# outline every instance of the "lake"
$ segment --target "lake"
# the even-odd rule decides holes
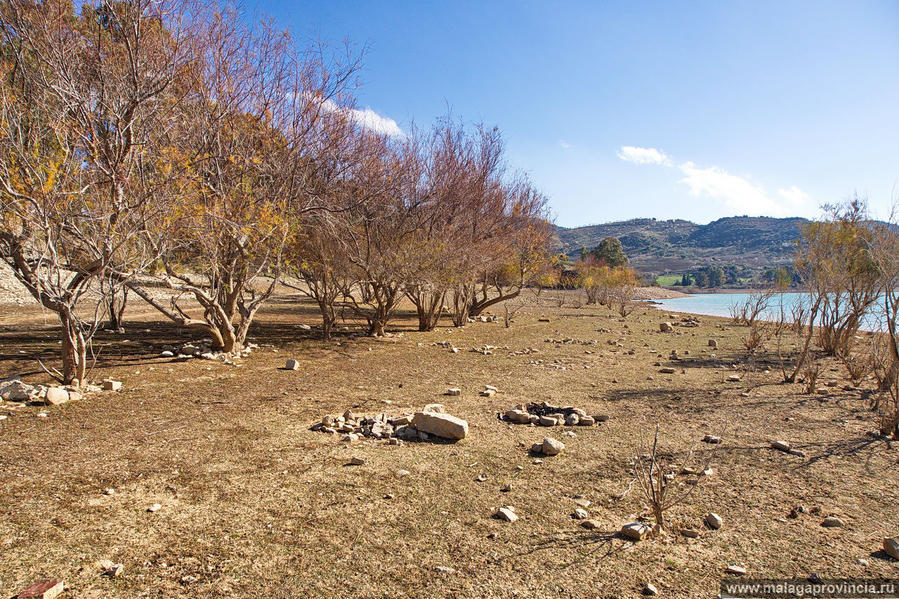
[[[661,309],[673,312],[678,312],[712,316],[731,317],[730,310],[732,306],[745,302],[752,294],[744,293],[714,293],[712,294],[695,294],[682,298],[658,300],[652,302]],[[800,293],[785,293],[774,297],[768,310],[763,313],[762,319],[773,321],[778,318],[780,297],[784,303],[784,313],[790,318],[791,308],[805,295]],[[874,315],[870,315],[865,321],[863,330],[882,330],[878,318]]]

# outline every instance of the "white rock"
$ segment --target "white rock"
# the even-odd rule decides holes
[[[638,541],[642,540],[650,531],[650,527],[645,524],[638,522],[631,522],[631,523],[624,524],[620,530],[620,535],[631,540]]]
[[[423,432],[447,439],[457,440],[464,439],[468,433],[468,424],[465,420],[451,415],[426,412],[420,412],[415,414],[411,423],[413,427],[419,431]]]
[[[564,450],[565,446],[562,442],[550,437],[544,437],[542,444],[542,454],[549,456],[553,456],[557,455]]]
[[[529,423],[530,419],[530,415],[528,412],[521,410],[514,409],[508,410],[505,414],[505,419],[510,422],[525,424]]]
[[[422,411],[425,412],[441,414],[446,413],[445,405],[437,403],[435,403],[425,405]]]
[[[740,575],[745,575],[747,571],[745,567],[737,565],[732,564],[727,566],[725,572],[729,574]]]
[[[723,524],[723,520],[718,514],[714,513],[710,513],[705,517],[705,522],[708,527],[715,530],[720,529]]]
[[[520,518],[515,514],[514,507],[510,506],[506,506],[497,509],[494,513],[494,517],[511,523],[516,521]]]
[[[789,452],[791,449],[791,444],[785,441],[777,440],[771,443],[771,448],[784,452]]]
[[[158,511],[162,508],[162,504],[156,503],[148,507],[147,511],[153,513],[157,512]]]
[[[69,392],[60,387],[49,387],[47,390],[45,399],[47,404],[54,405],[59,405],[69,401]]]
[[[449,388],[445,393],[445,395],[450,396],[460,396],[462,392],[460,388]]]
[[[102,382],[101,388],[105,391],[120,391],[122,388],[122,382],[111,379],[107,379]]]
[[[650,583],[646,583],[641,591],[643,595],[650,596],[654,596],[658,594],[658,590],[654,585]]]

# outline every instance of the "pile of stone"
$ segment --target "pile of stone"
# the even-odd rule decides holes
[[[536,403],[532,402],[527,404],[520,404],[502,415],[502,419],[507,422],[519,424],[529,424],[541,426],[591,426],[597,423],[606,421],[609,417],[605,414],[589,415],[585,410],[569,406],[563,407],[550,404],[546,402]]]
[[[595,339],[591,340],[582,340],[568,337],[560,339],[548,338],[544,340],[545,343],[562,344],[569,344],[592,345],[597,345],[599,341]]]
[[[189,342],[179,345],[165,345],[161,346],[160,357],[173,358],[183,360],[193,358],[222,361],[226,363],[231,363],[231,359],[235,357],[248,357],[254,349],[258,349],[258,345],[251,343],[246,344],[243,349],[239,352],[231,354],[219,351],[212,350],[212,340],[208,338],[195,342]]]
[[[451,440],[461,440],[468,435],[468,423],[463,419],[447,414],[442,404],[429,404],[420,412],[399,416],[389,416],[383,413],[372,416],[358,415],[349,410],[338,416],[327,415],[309,429],[330,434],[340,435],[343,442],[353,442],[362,438],[381,439],[395,441],[430,441],[432,437]]]
[[[25,404],[59,405],[67,402],[81,400],[84,392],[99,391],[100,387],[89,385],[77,388],[71,386],[63,387],[59,386],[31,385],[17,378],[0,380],[0,400],[12,403]]]

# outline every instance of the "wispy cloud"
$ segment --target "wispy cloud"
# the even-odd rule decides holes
[[[572,148],[572,144],[568,142],[565,140],[559,140],[559,146],[563,149],[567,150]]]
[[[809,195],[795,185],[777,190],[776,194],[770,194],[759,184],[752,181],[750,177],[735,175],[718,166],[701,167],[690,161],[675,165],[665,153],[653,148],[622,146],[618,152],[619,158],[632,163],[662,165],[676,168],[682,175],[678,182],[687,186],[691,196],[708,198],[719,201],[732,213],[737,214],[773,216],[778,217],[789,216],[814,211],[814,205]]]
[[[664,152],[655,148],[650,148],[631,146],[622,146],[619,150],[617,156],[623,160],[637,164],[643,164],[670,165],[671,163],[669,159]]]

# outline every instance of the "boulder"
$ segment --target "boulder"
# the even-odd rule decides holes
[[[464,439],[468,433],[468,424],[465,420],[451,415],[427,412],[419,412],[414,415],[411,425],[419,431],[434,435],[443,438],[455,440]]]
[[[622,537],[635,541],[641,541],[650,531],[650,527],[647,525],[640,522],[632,522],[622,526],[619,533]]]
[[[530,415],[528,412],[521,410],[514,409],[508,410],[505,414],[505,418],[507,421],[522,424],[526,424],[530,422]]]
[[[46,403],[52,405],[59,405],[69,401],[69,392],[61,387],[49,387],[46,392]]]
[[[899,537],[895,537],[891,538],[883,538],[883,549],[885,553],[894,559],[899,560]]]
[[[514,507],[510,506],[505,506],[497,509],[494,513],[494,518],[500,519],[510,523],[516,521],[520,518],[515,514]]]
[[[544,437],[541,447],[543,455],[554,456],[559,454],[565,447],[564,443],[550,437]]]

